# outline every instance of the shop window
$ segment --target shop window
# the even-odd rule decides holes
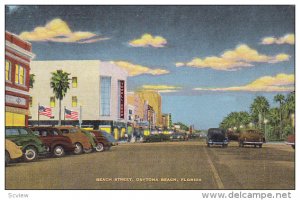
[[[50,98],[50,107],[54,108],[55,106],[55,97],[53,96],[51,97]]]
[[[72,107],[77,107],[77,96],[72,96]]]
[[[6,81],[11,81],[11,62],[7,60],[6,60],[5,64],[6,62],[6,72],[5,77],[6,75]]]
[[[72,86],[73,88],[77,88],[77,83],[78,85],[77,81],[77,77],[72,77]]]

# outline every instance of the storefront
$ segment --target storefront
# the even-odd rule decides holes
[[[30,62],[34,55],[31,51],[31,44],[19,38],[15,35],[9,32],[5,32],[5,120],[6,118],[5,125],[8,126],[28,126],[29,106],[29,93],[30,71]]]

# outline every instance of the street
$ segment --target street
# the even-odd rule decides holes
[[[108,152],[84,154],[78,156],[72,155],[68,155],[62,158],[44,158],[32,163],[14,163],[6,168],[6,189],[295,189],[295,152],[290,146],[283,144],[266,144],[261,148],[255,148],[251,147],[239,148],[236,142],[231,142],[228,148],[213,147],[207,148],[204,141],[169,142],[155,143],[135,143],[121,144],[113,148]]]

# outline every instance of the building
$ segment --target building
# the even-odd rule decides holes
[[[148,108],[147,105],[151,106],[155,115],[155,127],[162,127],[162,107],[161,109],[162,102],[161,97],[159,93],[155,91],[138,91],[134,94],[137,95],[140,100],[140,103],[143,103],[144,106],[140,105],[139,107],[143,107],[144,109],[144,120],[147,120],[148,118],[145,114]]]
[[[30,74],[30,69],[31,59],[33,59],[35,55],[32,52],[32,47],[30,43],[21,39],[17,36],[11,33],[6,31],[5,34],[5,120],[6,118],[5,125],[8,126],[28,126],[29,106],[29,96]]]
[[[166,113],[168,114],[163,114],[162,117],[163,129],[169,129],[171,128],[173,124],[172,123],[172,118],[171,113]]]
[[[58,101],[55,97],[50,86],[51,73],[60,70],[70,73],[69,78],[71,79],[70,88],[62,101],[62,108],[66,108],[73,111],[80,112],[82,122],[82,126],[89,127],[96,129],[101,129],[113,134],[116,139],[123,137],[126,131],[127,113],[127,71],[109,62],[104,62],[97,60],[63,60],[61,61],[34,61],[31,66],[32,72],[35,76],[35,83],[30,93],[32,100],[32,106],[30,107],[31,117],[30,124],[35,125],[39,124],[44,125],[54,125],[58,124],[59,115],[59,110]],[[52,108],[53,118],[40,115],[38,121],[38,104]],[[72,125],[79,125],[79,120],[73,120],[65,119],[61,124]],[[64,119],[64,113],[62,109],[62,119]]]

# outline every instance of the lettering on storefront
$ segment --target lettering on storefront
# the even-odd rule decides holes
[[[123,119],[126,117],[124,115],[125,111],[124,113],[125,107],[124,109],[125,105],[125,89],[124,84],[125,86],[125,82],[124,80],[120,80],[120,118]]]

